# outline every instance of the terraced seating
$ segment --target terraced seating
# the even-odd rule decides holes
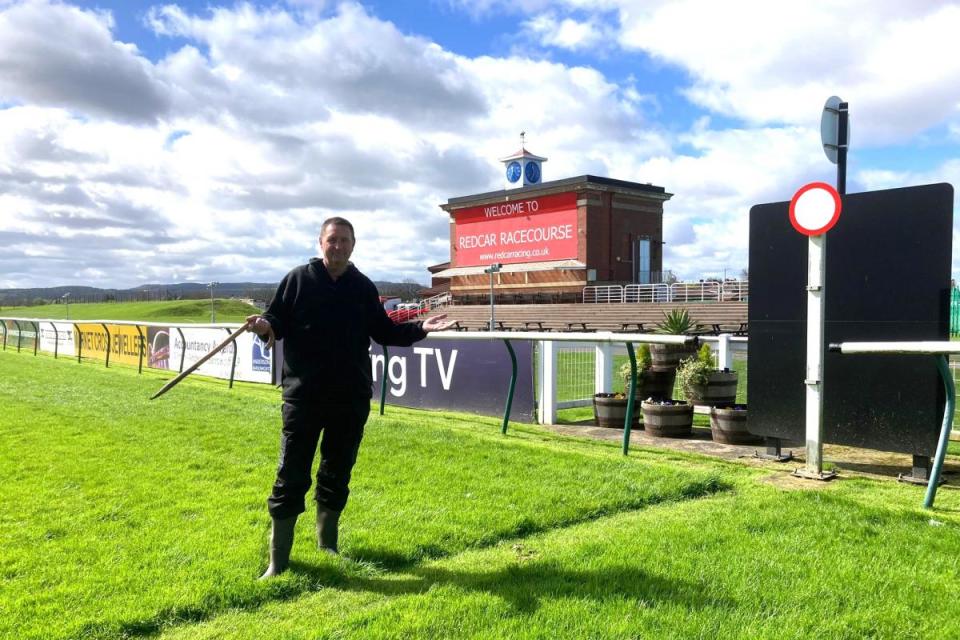
[[[499,330],[546,331],[607,331],[652,333],[667,311],[674,308],[686,308],[697,327],[693,333],[701,335],[727,333],[747,335],[747,302],[708,302],[703,303],[671,304],[644,303],[634,304],[530,304],[496,305],[495,317]],[[490,311],[487,305],[453,305],[429,314],[447,313],[449,318],[456,321],[460,330],[488,330]]]

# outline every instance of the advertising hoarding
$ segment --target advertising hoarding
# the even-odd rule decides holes
[[[542,262],[578,258],[577,193],[572,192],[468,208],[455,212],[454,250],[456,254],[456,267],[488,265],[495,262],[508,263]]]
[[[74,328],[72,323],[64,323],[42,322],[40,325],[40,350],[51,353],[55,352],[59,355],[65,355],[70,356],[76,354],[76,348],[74,338]]]
[[[109,331],[109,337],[102,324],[83,324],[77,323],[74,340],[82,345],[82,356],[88,358],[106,358],[106,352],[109,344],[111,362],[135,365],[139,364],[140,352],[140,334],[135,326],[106,324]]]
[[[512,369],[510,357],[504,345],[486,341],[432,340],[428,338],[411,347],[388,347],[389,360],[385,361],[382,347],[374,342],[371,347],[371,362],[374,385],[374,399],[378,401],[380,396],[380,383],[386,372],[387,384],[386,403],[415,408],[443,409],[470,412],[491,416],[503,416]],[[518,376],[511,414],[512,419],[523,422],[534,422],[533,361],[533,343],[529,341],[511,342],[518,360]]]

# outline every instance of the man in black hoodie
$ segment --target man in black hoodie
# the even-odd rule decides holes
[[[428,332],[450,327],[441,314],[420,323],[395,324],[389,319],[379,300],[377,289],[349,260],[356,242],[353,227],[347,220],[337,217],[324,221],[319,239],[322,256],[294,269],[283,278],[266,313],[248,317],[249,329],[272,345],[274,340],[283,339],[283,425],[278,472],[268,504],[272,520],[270,563],[262,578],[278,575],[287,569],[297,517],[305,511],[305,496],[311,484],[311,468],[319,441],[321,456],[315,488],[318,547],[336,554],[338,521],[349,494],[348,484],[369,412],[372,393],[371,365],[368,351],[371,337],[382,345],[408,346],[425,337]]]

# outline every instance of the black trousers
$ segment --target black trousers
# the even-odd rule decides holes
[[[282,409],[283,423],[278,470],[272,493],[267,502],[271,517],[281,520],[305,512],[305,496],[311,485],[311,470],[319,440],[321,459],[316,478],[315,498],[318,504],[334,511],[342,511],[349,495],[349,483],[370,409],[370,399],[356,398],[334,403],[297,402],[285,400]]]

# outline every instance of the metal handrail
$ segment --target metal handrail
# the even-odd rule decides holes
[[[623,293],[624,289],[621,285],[591,285],[584,288],[582,292],[582,299],[584,303],[620,303],[624,301]]]
[[[954,414],[956,389],[954,379],[950,371],[948,360],[949,354],[960,354],[960,343],[945,341],[916,341],[914,342],[854,342],[834,343],[829,345],[829,351],[845,354],[922,354],[935,356],[937,367],[945,388],[946,402],[940,435],[923,505],[925,508],[932,509],[944,461]]]

